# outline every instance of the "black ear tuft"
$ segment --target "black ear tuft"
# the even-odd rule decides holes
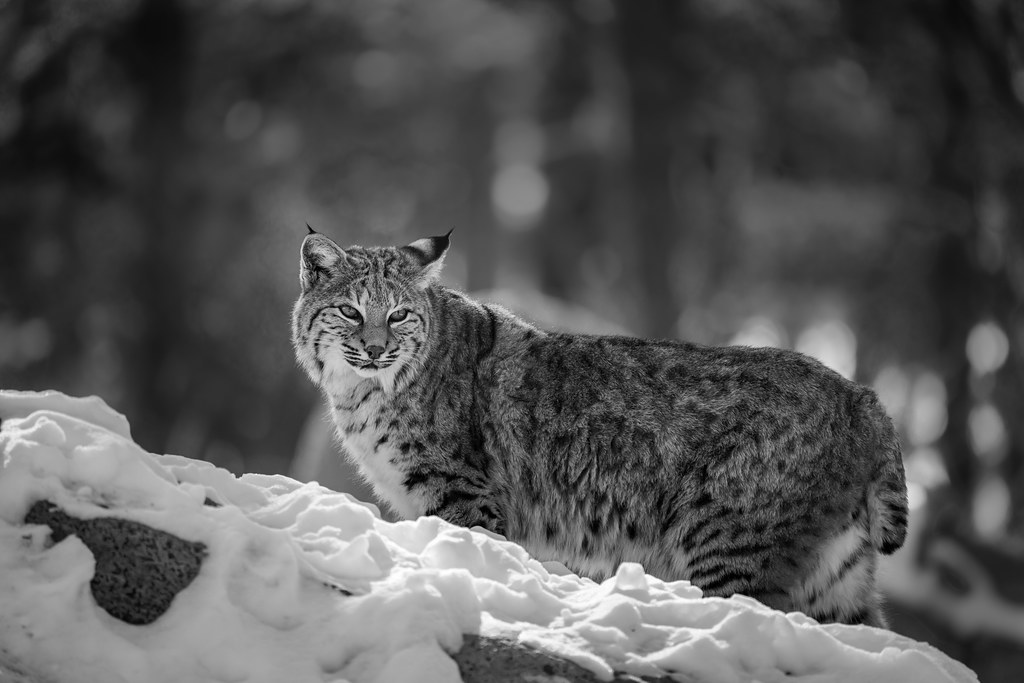
[[[316,234],[318,234],[307,222],[306,225],[308,232],[309,235]]]

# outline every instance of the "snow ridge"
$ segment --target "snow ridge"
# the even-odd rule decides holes
[[[463,634],[504,635],[578,663],[609,681],[614,672],[713,682],[777,681],[976,682],[971,671],[931,647],[885,631],[864,626],[820,625],[803,615],[778,613],[748,598],[705,598],[688,581],[664,582],[627,563],[601,585],[568,573],[562,566],[534,561],[521,547],[485,531],[461,529],[432,516],[399,523],[384,522],[375,507],[342,494],[280,476],[232,475],[207,463],[178,456],[148,454],[132,441],[127,421],[96,398],[76,399],[60,393],[0,392],[0,652],[9,666],[60,681],[251,681],[454,682],[462,679],[449,654],[460,648]],[[209,548],[198,577],[175,598],[168,612],[148,626],[132,626],[111,617],[94,603],[88,588],[95,567],[92,555],[75,535],[49,546],[47,527],[22,524],[29,507],[44,499],[83,519],[111,516],[137,521]],[[350,597],[326,584],[344,587]]]

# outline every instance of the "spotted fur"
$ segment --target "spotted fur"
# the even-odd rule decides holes
[[[340,248],[325,236],[313,233],[302,244],[301,293],[294,310],[293,335],[298,361],[329,400],[341,442],[380,497],[406,519],[430,513],[460,525],[486,527],[524,545],[537,559],[558,559],[574,570],[598,580],[611,575],[621,561],[641,562],[649,573],[667,579],[689,579],[710,595],[748,594],[778,609],[802,611],[822,621],[883,625],[874,578],[878,555],[898,550],[906,535],[907,505],[902,459],[892,424],[870,389],[848,381],[802,354],[778,349],[704,346],[681,342],[543,332],[492,305],[482,305],[435,282],[448,246],[448,236],[421,240],[402,248]]]

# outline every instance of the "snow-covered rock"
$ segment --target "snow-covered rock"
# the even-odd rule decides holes
[[[205,462],[145,452],[131,440],[127,421],[96,398],[77,399],[54,393],[0,392],[0,664],[35,681],[437,681],[482,680],[465,654],[509,641],[523,650],[581,667],[600,680],[611,680],[615,672],[682,682],[803,681],[941,682],[977,680],[970,670],[925,644],[865,626],[820,625],[801,614],[781,614],[745,597],[707,598],[687,582],[665,582],[649,576],[636,564],[623,564],[616,576],[600,584],[535,561],[520,547],[484,531],[459,528],[432,517],[390,524],[381,519],[375,507],[320,487],[280,476],[246,475],[238,478]],[[84,527],[91,519],[150,527],[185,543],[168,552],[199,557],[199,570],[174,585],[169,609],[134,625],[107,612],[95,596],[112,592],[110,585],[90,585],[96,576],[135,573],[90,552]],[[69,525],[72,534],[53,544],[48,526],[24,523],[29,512],[52,526]],[[565,680],[569,674],[547,667],[522,680]],[[118,545],[116,540],[97,555],[131,554],[139,543]]]

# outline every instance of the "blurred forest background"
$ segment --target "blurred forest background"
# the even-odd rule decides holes
[[[0,0],[0,387],[100,395],[130,418],[136,439],[149,450],[204,458],[235,471],[287,472],[298,444],[321,424],[317,394],[295,365],[289,343],[289,309],[297,293],[298,248],[307,222],[344,244],[394,244],[456,228],[445,277],[454,287],[489,293],[540,321],[696,341],[794,347],[877,389],[902,432],[914,510],[912,541],[884,573],[896,630],[932,642],[977,670],[982,681],[1015,680],[1024,669],[1024,184],[1024,4],[1013,0],[197,0]]]

